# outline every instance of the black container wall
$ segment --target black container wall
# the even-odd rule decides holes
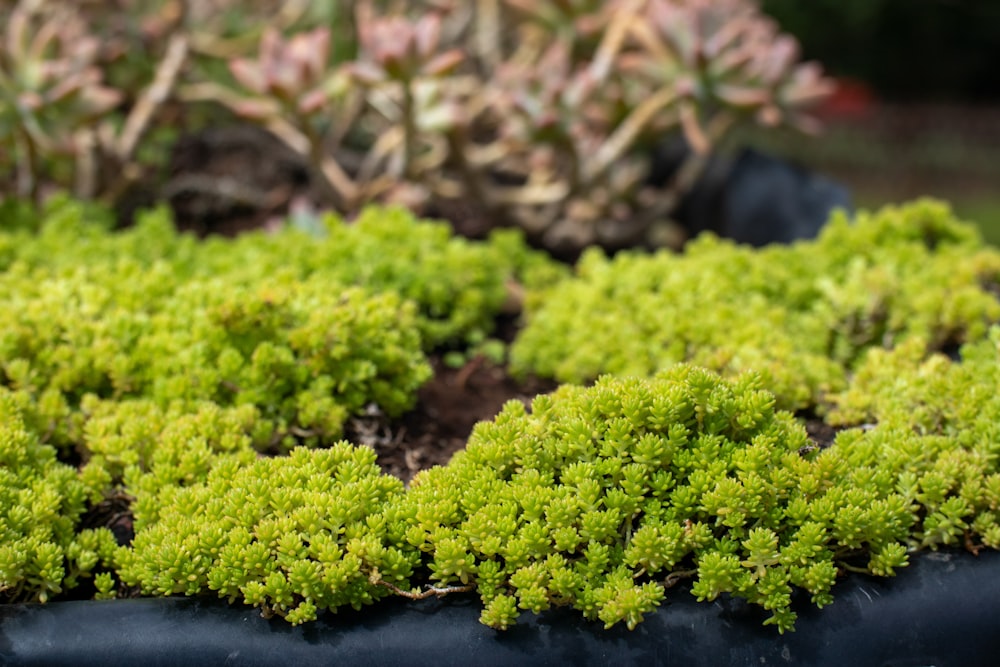
[[[470,667],[474,665],[660,665],[709,666],[770,665],[928,667],[1000,666],[1000,553],[986,552],[977,557],[964,553],[944,552],[919,556],[893,580],[851,575],[836,585],[834,603],[820,611],[803,603],[795,632],[782,634],[760,625],[764,613],[734,600],[699,603],[685,590],[671,590],[664,605],[631,632],[621,626],[607,631],[571,610],[557,610],[537,617],[529,614],[507,632],[496,632],[479,624],[480,604],[473,596],[415,603],[389,599],[367,609],[330,614],[313,623],[293,628],[280,619],[264,620],[256,610],[212,600],[177,598],[0,606],[0,664],[60,666],[274,665],[425,665]]]

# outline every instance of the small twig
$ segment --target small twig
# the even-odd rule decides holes
[[[409,448],[404,451],[404,462],[411,477],[421,470],[420,461],[420,450]]]
[[[582,180],[585,184],[591,182],[608,169],[624,154],[639,135],[643,131],[656,115],[660,113],[677,99],[677,94],[672,88],[664,87],[645,100],[631,112],[600,147],[592,158],[587,160]]]
[[[626,38],[630,34],[632,26],[637,22],[637,15],[641,9],[644,0],[629,0],[616,10],[613,19],[598,47],[591,64],[590,70],[597,80],[603,82],[613,68],[613,61],[621,50]]]
[[[855,566],[842,561],[838,563],[840,567],[849,572],[860,574],[870,574],[871,572],[867,567]]]
[[[74,192],[76,196],[86,199],[94,198],[97,190],[97,148],[98,144],[96,132],[92,128],[88,127],[82,129],[75,133],[74,142],[76,161]]]
[[[189,174],[175,177],[165,185],[162,193],[165,198],[169,200],[181,194],[197,194],[214,196],[229,202],[258,209],[266,209],[273,206],[272,200],[268,193],[263,193],[258,190],[235,179],[228,177],[214,177],[201,174]],[[234,391],[240,391],[237,386],[223,382],[223,386]]]
[[[971,532],[967,531],[964,534],[964,546],[966,550],[976,556],[985,548],[983,544],[977,544],[973,542]]]
[[[513,186],[509,187],[499,186],[489,187],[490,199],[497,204],[504,205],[513,205],[534,206],[560,202],[570,195],[568,182],[560,181],[550,183],[527,184],[522,186]]]
[[[697,574],[697,569],[693,569],[689,570],[686,570],[670,573],[663,581],[664,588],[671,588],[684,579],[689,578]]]
[[[405,591],[394,585],[383,580],[379,580],[377,584],[388,588],[397,595],[413,600],[423,600],[434,596],[439,598],[449,594],[470,592],[475,589],[475,585],[453,586],[438,588],[433,586],[422,592],[416,593],[409,591]]]
[[[402,81],[402,97],[401,110],[403,134],[402,152],[403,174],[407,179],[414,180],[416,176],[414,163],[416,159],[417,145],[417,130],[416,107],[414,96],[414,82],[408,78]]]
[[[500,45],[501,22],[500,11],[500,4],[498,0],[478,0],[476,4],[475,13],[474,41],[478,57],[491,69],[496,67],[501,58]]]
[[[311,429],[306,429],[296,426],[292,426],[288,429],[288,433],[300,438],[307,438],[319,436],[323,432]]]
[[[18,129],[15,133],[15,146],[17,178],[17,193],[19,197],[33,201],[38,201],[38,176],[37,172],[39,160],[36,147],[29,133]]]

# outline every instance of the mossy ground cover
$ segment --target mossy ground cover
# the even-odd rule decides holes
[[[671,583],[690,578],[699,600],[730,593],[761,606],[780,631],[794,628],[796,590],[821,606],[835,601],[838,574],[852,569],[890,576],[922,548],[1000,548],[1000,472],[997,467],[1000,256],[939,203],[923,202],[832,222],[818,241],[754,251],[705,237],[683,254],[590,254],[570,275],[508,235],[473,244],[396,211],[373,211],[353,226],[331,219],[322,238],[293,231],[203,242],[175,234],[160,213],[131,231],[113,234],[87,223],[87,210],[63,200],[40,225],[8,207],[9,219],[22,224],[0,236],[0,292],[8,318],[0,336],[4,510],[0,522],[11,546],[0,553],[5,598],[44,600],[92,576],[98,598],[135,586],[148,595],[215,594],[303,623],[327,609],[368,604],[384,597],[473,589],[483,600],[483,623],[505,629],[523,613],[570,605],[592,620],[632,627],[666,598]],[[553,376],[567,384],[530,404],[511,402],[495,419],[478,424],[466,449],[447,464],[418,474],[409,486],[378,471],[371,449],[341,440],[346,419],[370,406],[401,415],[429,374],[427,351],[435,347],[465,353],[488,337],[511,280],[527,285],[525,324],[510,353],[514,370]],[[80,515],[107,496],[129,496],[137,534],[131,544],[117,545],[108,529],[80,530]],[[806,412],[841,430],[830,447],[816,447],[803,426]]]

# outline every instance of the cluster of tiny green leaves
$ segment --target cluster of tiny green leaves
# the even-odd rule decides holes
[[[418,387],[431,375],[424,350],[459,343],[490,346],[486,336],[509,294],[506,283],[515,279],[527,284],[558,279],[565,271],[539,253],[529,250],[517,232],[499,232],[483,243],[453,238],[444,224],[419,221],[401,209],[369,209],[354,223],[327,216],[317,237],[293,228],[201,241],[175,231],[165,209],[148,213],[131,229],[112,233],[113,218],[101,206],[55,196],[40,211],[8,199],[0,210],[0,301],[8,316],[0,333],[0,385],[24,428],[46,448],[80,453],[85,461],[74,483],[90,490],[92,503],[121,490],[132,496],[136,528],[157,522],[164,493],[204,482],[214,468],[249,465],[257,450],[331,444],[340,436],[345,419],[374,403],[391,417],[411,406]],[[52,577],[24,574],[32,550],[10,537],[21,555],[10,566],[9,595],[44,597],[76,582],[76,570],[87,574],[99,545],[106,558],[111,533],[81,532],[76,542],[68,541],[85,506],[79,503],[60,515],[60,538],[52,543],[85,566],[44,570]],[[108,572],[96,572],[99,596],[113,596],[114,580]]]
[[[860,212],[853,221],[836,213],[815,241],[755,249],[704,235],[691,243],[682,255],[663,252],[652,255],[620,253],[610,260],[594,249],[581,258],[575,279],[561,282],[528,301],[527,325],[511,349],[512,368],[571,382],[587,382],[604,373],[649,375],[680,361],[697,364],[729,374],[752,368],[760,373],[782,408],[817,408],[826,394],[844,389],[850,373],[871,347],[891,348],[912,337],[921,337],[931,349],[982,338],[991,322],[1000,321],[1000,305],[995,292],[1000,274],[1000,252],[983,245],[974,227],[957,221],[946,205],[926,199],[900,207],[887,207],[875,213]]]
[[[207,402],[182,409],[177,404],[165,410],[149,399],[118,401],[102,401],[91,397],[82,408],[87,417],[83,424],[82,449],[88,458],[79,473],[92,488],[104,488],[108,494],[120,485],[134,497],[131,507],[135,528],[139,528],[156,518],[157,507],[156,492],[167,486],[181,487],[204,481],[211,469],[224,462],[251,463],[258,457],[254,443],[268,434],[257,433],[265,424],[254,406],[223,407]]]
[[[508,282],[516,278],[528,284],[556,281],[563,273],[552,261],[528,249],[517,232],[499,231],[486,243],[452,237],[446,224],[417,220],[402,209],[368,209],[352,224],[331,216],[323,219],[322,236],[311,236],[290,226],[277,233],[248,233],[236,239],[213,238],[202,242],[175,232],[164,209],[145,214],[133,229],[113,233],[98,208],[66,198],[55,198],[45,206],[36,230],[22,220],[24,212],[9,204],[13,227],[0,235],[0,290],[4,311],[12,314],[0,336],[0,383],[30,396],[36,404],[28,417],[51,431],[50,442],[62,447],[79,443],[80,406],[88,395],[111,400],[150,398],[165,408],[174,402],[256,406],[277,439],[289,443],[339,437],[345,418],[372,402],[391,416],[411,406],[417,387],[430,376],[423,350],[452,344],[491,346],[486,337],[509,295]]]
[[[662,601],[670,581],[693,576],[693,594],[706,601],[728,592],[772,612],[768,622],[782,631],[792,628],[796,616],[790,605],[793,589],[804,589],[818,606],[829,603],[840,559],[868,557],[867,570],[884,576],[907,563],[905,538],[914,519],[909,504],[885,475],[852,469],[836,454],[809,452],[807,433],[787,412],[775,411],[773,394],[761,389],[759,375],[743,373],[730,383],[708,370],[681,364],[650,379],[602,377],[590,388],[567,385],[532,402],[530,413],[521,402],[510,402],[493,422],[478,424],[467,448],[446,466],[418,474],[407,494],[385,511],[392,541],[425,551],[431,580],[447,586],[474,582],[485,606],[480,620],[495,628],[508,628],[523,611],[537,612],[567,604],[609,627],[622,621],[631,629]]]
[[[248,464],[234,460],[218,461],[203,481],[183,486],[164,486],[155,491],[156,517],[146,516],[130,547],[122,547],[118,554],[118,575],[125,584],[140,586],[143,593],[156,595],[197,594],[210,590],[231,601],[238,599],[296,624],[316,619],[317,611],[349,605],[357,609],[391,593],[385,583],[405,588],[419,558],[417,551],[386,546],[386,527],[380,512],[387,501],[403,492],[402,481],[380,473],[372,449],[340,442],[327,449],[296,448],[287,456],[260,459]]]
[[[418,223],[400,211],[369,211],[352,225],[329,217],[319,239],[295,231],[198,242],[175,233],[161,212],[121,235],[84,224],[85,208],[55,200],[38,230],[14,215],[15,229],[0,235],[0,292],[8,318],[0,335],[0,592],[6,600],[46,599],[92,576],[98,597],[112,597],[119,582],[158,595],[216,593],[300,623],[347,604],[357,607],[394,593],[474,588],[483,600],[482,622],[506,629],[523,613],[570,605],[589,619],[635,627],[683,577],[701,601],[732,594],[764,608],[780,632],[794,627],[793,592],[803,590],[819,607],[829,603],[838,572],[850,568],[890,577],[915,549],[954,545],[1000,548],[999,327],[1000,257],[941,205],[926,201],[849,220],[836,216],[818,241],[755,251],[706,237],[683,255],[584,257],[574,281],[525,248],[517,235],[497,234],[487,245],[451,240],[443,226]],[[397,479],[378,474],[373,451],[337,442],[344,419],[373,401],[391,415],[405,409],[429,371],[422,351],[446,343],[482,344],[512,276],[531,286],[529,325],[513,353],[517,368],[580,382],[613,371],[588,388],[567,385],[530,405],[512,401],[493,422],[478,424],[467,449],[446,466],[421,473],[406,493]],[[77,531],[85,508],[116,488],[130,494],[137,534],[132,546],[117,548],[107,529]],[[819,407],[830,424],[844,426],[832,446],[818,451],[786,408]],[[57,461],[56,452],[73,446],[85,459],[79,472]],[[960,363],[934,352],[962,342]],[[289,456],[259,458],[258,449],[291,449]]]
[[[986,339],[962,346],[960,362],[939,354],[925,355],[925,344],[917,338],[891,351],[874,350],[859,369],[849,389],[831,398],[834,406],[827,419],[832,424],[867,424],[865,432],[844,431],[837,440],[837,446],[854,466],[869,466],[896,477],[898,491],[919,507],[919,522],[912,533],[913,546],[936,548],[942,545],[963,545],[975,549],[974,539],[993,549],[1000,548],[1000,412],[1000,328],[993,327]]]
[[[147,269],[124,260],[114,265],[84,266],[49,276],[37,275],[45,270],[11,270],[0,276],[6,311],[11,315],[0,335],[0,372],[4,384],[35,397],[45,419],[57,425],[52,442],[73,443],[74,416],[87,396],[116,400],[146,397],[165,407],[175,403],[193,407],[206,400],[222,406],[254,405],[277,442],[337,438],[347,417],[374,402],[392,416],[411,406],[416,390],[432,373],[423,353],[413,305],[392,292],[372,294],[315,278],[283,282],[231,283],[224,277],[180,282],[172,279],[168,265],[160,263]]]
[[[113,562],[114,536],[106,529],[77,531],[77,523],[88,502],[99,498],[103,489],[89,487],[79,478],[75,469],[58,461],[55,448],[42,442],[38,434],[26,426],[18,406],[19,401],[7,390],[0,388],[0,601],[44,601],[76,585],[79,578],[90,576],[96,567]]]
[[[962,350],[968,366],[933,357],[928,362],[905,345],[881,366],[875,353],[858,378],[878,390],[906,373],[921,381],[898,380],[902,399],[863,405],[848,392],[838,410],[864,410],[880,424],[841,431],[832,447],[816,450],[799,421],[779,410],[757,374],[744,373],[729,381],[705,369],[680,363],[650,379],[603,377],[591,388],[566,385],[530,405],[512,400],[494,421],[478,424],[467,448],[447,465],[420,473],[405,494],[398,479],[379,474],[373,450],[341,442],[324,450],[295,449],[287,456],[260,459],[249,444],[254,412],[206,405],[195,415],[171,415],[149,402],[88,405],[87,433],[95,452],[83,475],[98,486],[119,470],[132,494],[137,533],[132,545],[100,557],[116,564],[119,581],[153,595],[216,593],[232,601],[237,598],[298,623],[314,619],[319,610],[366,604],[415,584],[432,584],[432,589],[475,588],[484,603],[481,621],[500,630],[514,624],[521,613],[571,605],[589,619],[634,627],[665,598],[667,588],[681,578],[693,578],[691,591],[700,601],[736,595],[771,612],[767,622],[784,631],[794,628],[793,591],[804,590],[818,607],[833,602],[832,589],[841,568],[858,569],[884,577],[907,565],[910,549],[952,544],[974,533],[986,546],[999,547],[996,517],[1000,495],[995,433],[1000,401],[982,388],[966,410],[959,399],[935,397],[946,389],[994,386],[1000,376],[1000,328],[989,339]],[[99,595],[110,596],[116,580],[107,571],[95,577]],[[86,550],[93,563],[102,548],[93,535]],[[907,421],[907,407],[924,403],[928,410]],[[118,438],[136,443],[119,448]]]
[[[163,263],[176,281],[219,278],[230,284],[284,283],[310,278],[333,285],[359,286],[370,292],[394,292],[417,305],[417,323],[426,349],[448,344],[477,343],[488,335],[509,294],[507,284],[513,279],[528,285],[555,282],[567,271],[540,252],[529,249],[518,231],[497,229],[485,242],[472,241],[453,235],[448,224],[418,219],[405,209],[370,207],[351,223],[331,214],[320,219],[316,234],[289,225],[276,232],[250,232],[233,239],[214,237],[198,242],[193,236],[176,233],[165,208],[140,215],[134,228],[111,234],[107,232],[106,216],[93,205],[66,198],[55,198],[46,204],[37,232],[26,231],[23,223],[0,235],[0,269],[19,264],[55,270],[127,262],[146,268]]]
[[[544,254],[528,249],[519,232],[499,229],[485,242],[472,241],[455,235],[446,223],[417,220],[405,209],[368,207],[350,224],[331,214],[322,219],[325,235],[318,239],[292,229],[278,237],[259,233],[241,236],[236,242],[236,252],[252,256],[267,256],[269,260],[264,268],[268,273],[289,274],[294,280],[316,275],[341,284],[360,285],[374,291],[394,291],[418,305],[418,324],[427,348],[451,344],[478,343],[492,331],[495,319],[509,296],[508,282],[515,279],[530,284],[557,279],[564,271]],[[229,257],[222,253],[214,253],[213,257],[231,266]]]

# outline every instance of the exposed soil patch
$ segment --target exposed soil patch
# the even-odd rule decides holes
[[[481,357],[474,357],[461,368],[449,368],[438,355],[431,360],[436,375],[420,389],[415,408],[397,420],[389,420],[376,411],[350,421],[346,435],[352,442],[372,446],[378,454],[378,461],[384,472],[394,475],[408,483],[418,471],[449,462],[453,454],[464,447],[475,423],[492,419],[509,400],[528,402],[536,395],[550,391],[556,387],[555,382],[531,378],[520,381],[511,377],[502,366],[498,366]]]
[[[844,429],[835,427],[826,423],[816,416],[805,418],[804,424],[808,435],[815,448],[824,449],[832,445],[839,431]]]

